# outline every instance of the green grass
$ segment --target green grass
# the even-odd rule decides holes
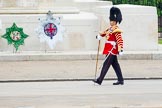
[[[162,32],[162,27],[159,27],[158,30],[158,32]]]
[[[162,39],[158,39],[158,43],[161,44],[162,44]]]

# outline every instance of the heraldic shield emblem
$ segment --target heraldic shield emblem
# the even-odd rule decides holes
[[[44,33],[52,39],[53,39],[53,38],[57,33],[57,26],[53,23],[47,23],[44,27]]]

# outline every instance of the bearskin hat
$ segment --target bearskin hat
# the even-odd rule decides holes
[[[110,21],[115,21],[120,24],[122,20],[122,15],[120,9],[116,7],[112,7],[110,10],[110,18],[109,16]]]

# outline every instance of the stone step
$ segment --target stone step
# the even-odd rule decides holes
[[[64,52],[62,51],[58,51],[52,52],[54,51],[45,52],[41,51],[43,52],[37,51],[38,52],[28,51],[22,51],[24,52],[19,52],[15,53],[11,52],[1,52],[0,55],[0,61],[42,61],[65,60],[65,61],[70,60],[95,60],[96,58],[97,52],[95,51],[69,51]],[[162,60],[162,51],[125,51],[122,56],[119,56],[119,59],[124,60]],[[103,60],[104,58],[100,51],[99,58],[99,60]]]
[[[91,80],[95,78],[95,72],[97,78],[102,70],[98,68],[102,66],[103,60],[99,60],[98,63],[97,72],[95,71],[96,67],[96,60],[59,60],[55,61],[49,60],[51,61],[1,61],[0,64],[1,68],[0,69],[0,82],[18,82],[25,81],[23,82],[43,81],[70,81],[68,80],[77,81],[84,81]],[[119,64],[120,64],[124,79],[162,79],[162,71],[161,73],[162,67],[162,60],[119,60]],[[111,66],[105,78],[106,79],[116,79],[116,75],[112,67]]]

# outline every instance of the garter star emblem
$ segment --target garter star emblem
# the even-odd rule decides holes
[[[59,17],[53,17],[53,13],[52,15],[51,11],[47,11],[49,12],[47,13],[46,18],[39,18],[40,23],[37,29],[36,28],[36,32],[38,36],[38,37],[40,40],[40,42],[46,42],[49,46],[52,50],[53,49],[58,41],[63,41],[63,35],[65,31],[64,27],[60,24],[61,20],[60,22],[61,18]]]

